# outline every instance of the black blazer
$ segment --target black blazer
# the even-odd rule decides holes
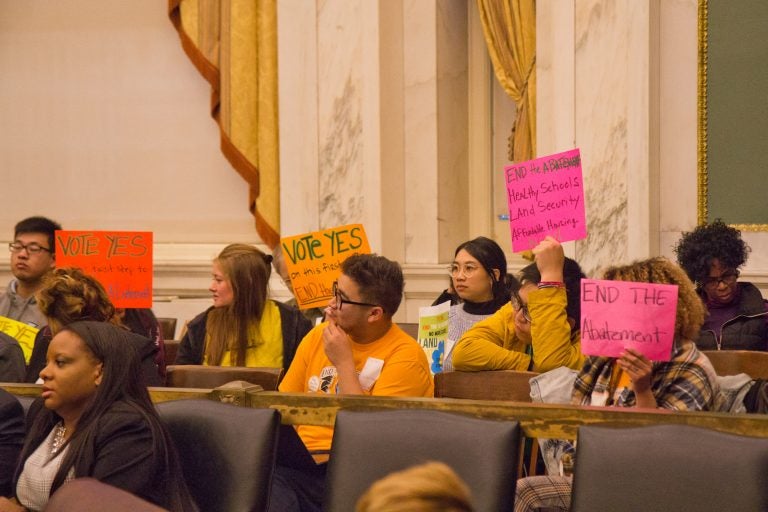
[[[165,462],[153,449],[153,439],[151,427],[148,421],[138,409],[126,402],[118,401],[111,406],[97,421],[96,435],[86,441],[84,456],[74,462],[75,477],[92,477],[104,483],[123,489],[144,499],[165,508],[169,506],[165,483],[162,478]],[[30,407],[28,421],[31,426],[36,417],[44,407],[42,399],[37,399]],[[40,439],[34,439],[29,456],[45,438],[50,431],[49,428]]]
[[[10,393],[0,388],[0,496],[14,496],[14,491],[12,483],[25,434],[24,410],[18,400]]]

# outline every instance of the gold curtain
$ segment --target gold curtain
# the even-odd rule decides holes
[[[477,0],[485,38],[496,77],[506,92],[517,104],[517,114],[509,141],[509,159],[513,162],[525,161],[536,157],[536,89],[535,56],[536,41],[535,32],[535,0]]]
[[[199,71],[211,85],[211,114],[220,127],[221,150],[235,170],[244,178],[249,187],[249,209],[254,216],[257,231],[261,239],[272,249],[279,243],[279,185],[277,75],[277,33],[276,0],[169,0],[168,7],[170,19],[178,31],[183,49]]]

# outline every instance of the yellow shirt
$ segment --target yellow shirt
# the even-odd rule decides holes
[[[260,322],[251,324],[248,329],[248,344],[245,363],[245,367],[264,367],[283,368],[283,349],[282,326],[279,308],[273,301],[267,300]],[[230,356],[231,350],[224,351],[220,366],[234,366]],[[206,345],[204,353],[210,340],[210,335],[206,333]],[[203,364],[208,366],[207,356],[204,355]]]

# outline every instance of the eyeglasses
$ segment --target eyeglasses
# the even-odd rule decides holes
[[[531,323],[532,321],[527,305],[524,303],[517,292],[513,292],[511,296],[511,303],[515,311],[521,311],[526,322]]]
[[[343,304],[348,304],[353,305],[373,307],[381,307],[377,304],[368,303],[362,302],[358,302],[349,300],[343,298],[339,289],[336,280],[332,285],[332,293],[334,297],[335,301],[335,306],[338,310],[342,309]]]
[[[43,251],[47,252],[52,253],[51,249],[46,248],[41,246],[35,242],[25,245],[18,242],[9,243],[9,251],[13,253],[18,253],[25,249],[30,254],[37,254]]]
[[[451,277],[456,277],[462,273],[468,278],[475,274],[480,267],[478,265],[472,264],[461,265],[457,263],[453,263],[447,267],[448,272]]]
[[[732,286],[737,280],[739,276],[739,271],[728,271],[718,277],[709,277],[703,280],[702,287],[709,290],[714,290],[718,288],[721,282],[727,286]]]

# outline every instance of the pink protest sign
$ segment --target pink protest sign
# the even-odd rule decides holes
[[[677,285],[634,282],[581,279],[581,349],[583,354],[597,356],[618,357],[625,348],[632,348],[654,361],[670,361],[674,335],[678,290]]]
[[[531,249],[549,234],[562,242],[586,238],[586,230],[583,181],[579,148],[568,151],[505,167],[505,176],[507,188],[513,251],[517,252]]]

